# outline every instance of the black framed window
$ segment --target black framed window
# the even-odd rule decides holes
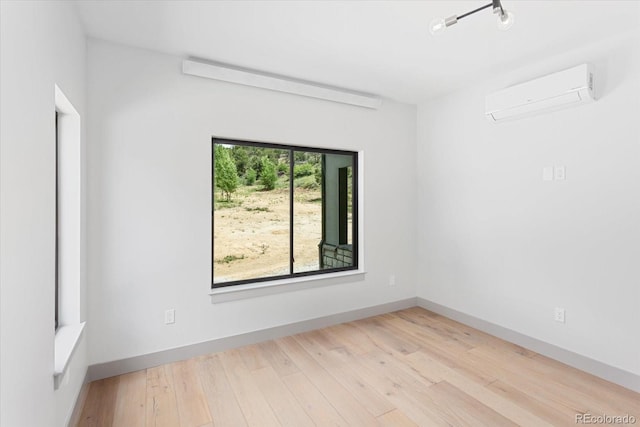
[[[358,215],[357,208],[358,156],[356,152],[212,138],[212,145],[212,235],[212,288],[279,279],[358,269]]]

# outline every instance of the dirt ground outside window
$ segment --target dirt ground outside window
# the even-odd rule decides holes
[[[289,213],[289,189],[277,189],[270,191],[260,191],[260,186],[253,187],[240,187],[233,197],[231,203],[217,203],[214,212],[214,283],[289,274],[289,238],[290,234]],[[319,270],[319,257],[318,246],[322,237],[322,216],[321,191],[296,188],[294,192],[294,267],[296,272]]]

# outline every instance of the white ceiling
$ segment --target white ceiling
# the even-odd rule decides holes
[[[97,38],[186,57],[190,56],[380,95],[403,102],[416,103],[501,71],[518,67],[620,33],[640,28],[640,1],[588,0],[558,1],[526,0],[503,0],[503,7],[515,13],[515,25],[507,32],[499,31],[490,8],[463,19],[436,38],[429,33],[428,24],[433,19],[467,12],[490,2],[490,0],[458,1],[144,1],[78,1],[76,5],[88,35]]]

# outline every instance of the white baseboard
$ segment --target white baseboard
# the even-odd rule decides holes
[[[609,365],[520,333],[430,301],[417,296],[416,302],[418,306],[492,335],[563,363],[634,391],[640,392],[640,376],[635,374]]]
[[[467,314],[438,304],[422,298],[416,297],[379,305],[302,321],[294,323],[204,342],[144,355],[89,366],[87,373],[87,382],[161,365],[202,355],[226,350],[338,324],[418,306],[462,323],[566,364],[637,392],[640,392],[640,376],[545,342]]]
[[[307,320],[294,323],[204,342],[144,355],[99,364],[91,365],[88,370],[88,380],[92,381],[123,374],[191,358],[202,355],[226,350],[308,331],[404,309],[417,306],[415,298],[409,298],[403,300]]]

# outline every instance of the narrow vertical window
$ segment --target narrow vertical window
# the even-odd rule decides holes
[[[212,287],[218,287],[305,275],[357,269],[357,215],[354,211],[357,205],[357,153],[353,152],[250,142],[213,139],[213,180],[212,184],[213,212],[212,222],[213,234]]]
[[[59,326],[59,270],[60,272],[59,263],[59,224],[59,128],[58,123],[59,119],[59,115],[58,111],[55,111],[55,276],[54,280],[55,304],[55,324],[54,329],[57,330]]]
[[[53,157],[54,167],[54,223],[52,233],[55,239],[54,246],[53,297],[50,304],[53,304],[55,336],[54,347],[54,388],[59,387],[75,347],[78,343],[84,327],[81,317],[81,299],[82,203],[81,119],[77,110],[56,84],[54,88],[55,98],[54,146],[55,152]]]

